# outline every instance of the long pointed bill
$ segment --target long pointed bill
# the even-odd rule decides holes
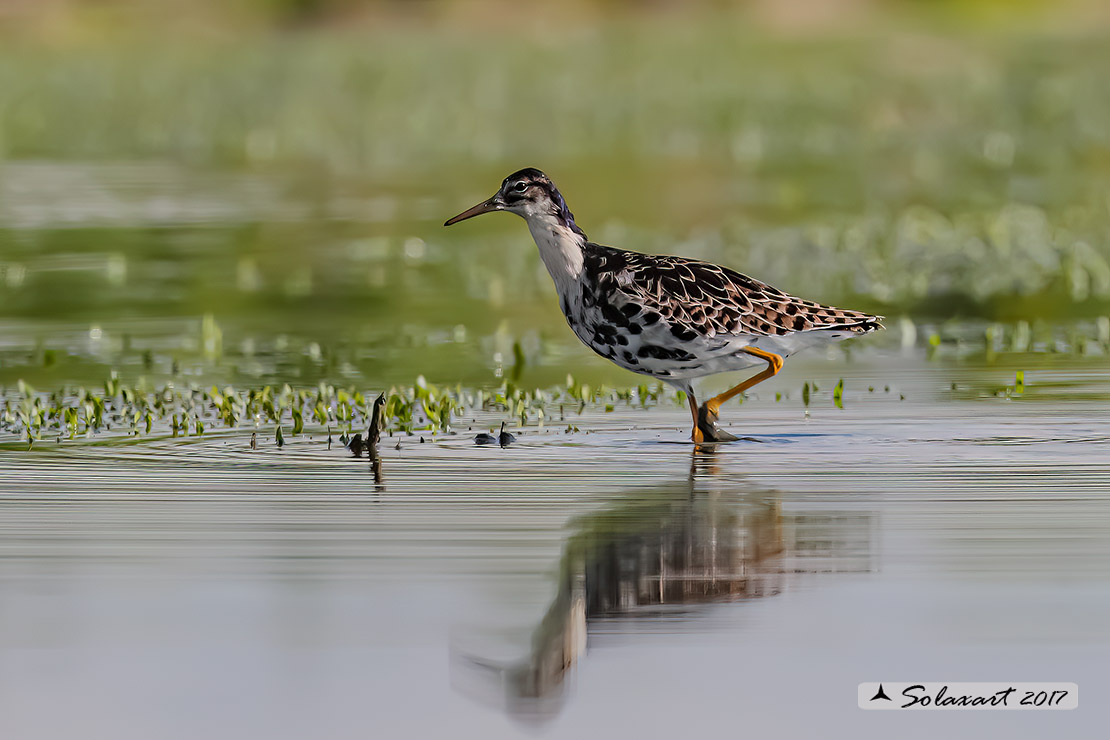
[[[446,221],[444,225],[449,226],[464,220],[486,213],[501,210],[501,206],[495,200],[495,196],[465,211]]]

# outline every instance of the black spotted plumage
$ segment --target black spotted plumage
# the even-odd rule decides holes
[[[446,221],[446,226],[491,211],[511,211],[525,219],[559,295],[560,306],[572,331],[593,351],[628,369],[666,381],[686,393],[695,427],[691,437],[697,442],[736,439],[716,428],[717,411],[723,403],[780,371],[784,358],[803,349],[882,329],[881,317],[837,308],[798,298],[753,278],[712,263],[675,256],[655,256],[603,246],[589,241],[551,180],[541,171],[528,167],[507,177],[496,195]],[[699,406],[693,396],[693,381],[697,378],[763,364],[767,369]]]
[[[669,325],[672,334],[679,342],[720,335],[781,336],[797,332],[820,330],[842,330],[859,334],[882,328],[881,318],[861,312],[836,308],[791,296],[772,286],[716,264],[674,256],[658,256],[622,250],[587,242],[583,246],[584,306],[601,306],[602,315],[615,325],[623,327],[631,323],[651,324],[662,316]]]

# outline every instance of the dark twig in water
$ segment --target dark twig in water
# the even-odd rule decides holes
[[[382,412],[385,401],[385,394],[381,393],[375,400],[371,412],[371,418],[367,436],[367,444],[372,447],[376,447],[380,440],[380,435],[382,423]]]
[[[373,460],[377,455],[377,447],[380,441],[382,418],[382,409],[385,402],[385,394],[380,394],[374,402],[371,414],[370,423],[365,440],[361,433],[357,433],[347,442],[347,447],[356,457],[360,457],[365,450]]]

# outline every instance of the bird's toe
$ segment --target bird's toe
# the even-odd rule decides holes
[[[737,441],[739,438],[719,428],[718,423],[718,413],[707,405],[703,405],[699,408],[698,421],[694,436],[694,442],[724,442]]]

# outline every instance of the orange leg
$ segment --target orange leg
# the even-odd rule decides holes
[[[700,409],[695,424],[695,441],[699,441],[698,436],[707,441],[731,441],[737,438],[718,429],[716,425],[720,406],[737,395],[778,373],[784,365],[782,356],[752,347],[746,347],[742,351],[765,360],[768,365],[766,369],[732,388],[706,401]]]
[[[699,407],[691,389],[687,389],[686,392],[688,403],[692,414],[693,428],[691,439],[696,443],[700,443],[704,441],[703,433],[698,424],[699,412]]]

